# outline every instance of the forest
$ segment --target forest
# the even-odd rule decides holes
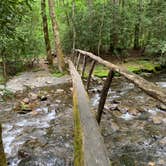
[[[131,55],[134,50],[139,50],[135,53],[147,56],[157,57],[162,64],[165,64],[166,40],[165,36],[166,32],[166,22],[165,18],[166,12],[166,2],[163,0],[146,1],[142,0],[135,1],[129,0],[86,0],[78,1],[66,0],[57,1],[55,3],[55,7],[56,17],[59,25],[60,37],[63,50],[67,57],[73,48],[77,48],[92,52],[99,56],[103,56],[107,55],[117,57],[126,57]],[[2,0],[0,4],[1,15],[0,16],[0,32],[1,40],[0,38],[1,63],[6,63],[6,68],[14,68],[15,70],[6,69],[8,73],[6,74],[16,74],[14,73],[23,69],[22,65],[30,63],[35,59],[44,56],[46,52],[43,34],[41,10],[41,2],[38,0],[17,0],[10,1]],[[55,52],[54,42],[51,24],[51,20],[49,16],[49,10],[47,4],[45,9],[48,25],[48,30],[51,46],[51,51]]]
[[[88,157],[93,151],[93,143],[97,140],[104,146],[96,146],[96,150],[101,148],[101,156],[95,152],[101,162],[105,166],[108,158],[111,166],[156,166],[162,166],[166,165],[165,154],[166,136],[165,132],[166,118],[166,102],[165,97],[166,89],[166,0],[160,0],[0,0],[0,166],[46,166],[67,166],[71,165],[84,166],[86,162],[93,163]],[[100,125],[96,125],[96,120],[90,118],[88,123],[82,116],[88,117],[87,113],[78,113],[81,109],[92,110]],[[84,132],[89,134],[89,140],[88,144],[92,144],[91,153],[88,146],[82,151],[84,144]],[[94,129],[94,133],[86,130],[86,125]],[[87,101],[84,87],[87,91],[89,96]],[[90,138],[91,133],[96,140]],[[104,155],[107,148],[108,154]],[[97,137],[101,135],[102,139]]]

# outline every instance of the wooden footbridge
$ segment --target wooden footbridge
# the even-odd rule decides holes
[[[73,85],[73,104],[74,126],[74,166],[111,166],[109,159],[106,148],[105,148],[103,139],[101,135],[99,125],[102,117],[102,113],[110,86],[115,72],[116,72],[123,76],[131,82],[141,89],[150,96],[156,99],[166,105],[166,92],[156,85],[152,83],[147,81],[141,77],[137,75],[115,65],[91,53],[77,49],[75,49],[73,55],[72,60],[73,61],[69,60],[69,69],[71,74]],[[91,111],[89,100],[86,90],[88,91],[93,71],[97,63],[102,64],[110,69],[102,90],[99,104],[97,112],[97,115]],[[1,132],[1,125],[0,128],[0,165],[6,166],[6,161],[2,143]],[[85,89],[82,81],[81,78],[82,76],[83,79],[86,68],[88,59],[91,59],[92,61],[87,80],[86,88]],[[77,70],[81,64],[81,73],[81,77]]]
[[[72,61],[69,60],[69,67],[72,78],[73,84],[73,103],[74,125],[74,134],[75,138],[74,145],[75,152],[74,163],[75,166],[111,166],[108,156],[100,131],[99,125],[101,120],[103,110],[109,89],[115,72],[116,72],[123,76],[131,82],[141,89],[150,96],[166,105],[166,92],[159,87],[153,83],[149,82],[141,77],[137,75],[115,65],[89,52],[84,51],[76,49],[73,54]],[[100,98],[98,109],[96,115],[92,112],[90,107],[89,100],[87,92],[89,88],[92,74],[95,66],[98,63],[102,64],[110,69],[106,80],[103,87]],[[84,75],[87,64],[88,59],[92,60],[91,66],[89,71],[89,75],[87,79],[86,90],[80,77],[84,78]],[[78,74],[77,70],[81,64],[82,69],[81,72],[81,76]]]

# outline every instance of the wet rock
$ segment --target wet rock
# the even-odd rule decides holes
[[[61,100],[55,100],[56,103],[61,103]]]
[[[136,116],[137,115],[139,111],[135,108],[129,108],[128,112],[133,115]]]
[[[162,104],[158,104],[160,105],[157,105],[157,109],[158,108],[161,110],[166,111],[166,105]]]
[[[120,129],[120,128],[115,122],[111,122],[111,129],[112,127],[113,131],[116,131]]]
[[[119,105],[117,106],[117,110],[124,114],[125,113],[127,112],[129,108],[125,106]]]
[[[38,95],[34,93],[30,93],[29,95],[30,99],[34,101],[35,100],[38,98]]]
[[[23,103],[28,104],[29,104],[30,101],[29,98],[24,98],[23,101]]]
[[[46,82],[47,84],[51,84],[53,82],[48,80]]]
[[[18,112],[22,113],[20,112],[24,113],[27,113],[32,111],[32,109],[29,104],[27,104],[21,103],[21,110]]]
[[[42,101],[46,101],[48,99],[47,96],[40,96],[40,100]]]
[[[149,161],[148,166],[155,166],[155,162],[150,162]]]
[[[163,159],[159,159],[158,164],[159,165],[163,166],[162,165],[164,166],[165,162]]]
[[[58,89],[57,88],[56,93],[63,93],[65,91],[62,89]]]
[[[162,122],[162,117],[158,116],[154,116],[153,118],[152,116],[152,120],[154,124],[161,124]]]
[[[159,141],[159,144],[162,146],[166,146],[166,137],[165,137]]]

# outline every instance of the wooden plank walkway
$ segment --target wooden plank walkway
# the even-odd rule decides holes
[[[75,142],[74,144],[75,154],[74,165],[77,166],[110,166],[110,162],[108,157],[107,154],[106,148],[105,148],[103,139],[101,135],[99,127],[96,120],[95,121],[95,117],[91,111],[88,96],[84,88],[81,78],[79,74],[76,70],[72,62],[70,60],[69,62],[69,67],[73,83],[73,103],[74,123]]]

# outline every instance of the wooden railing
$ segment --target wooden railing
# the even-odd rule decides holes
[[[73,104],[74,124],[74,165],[77,166],[110,166],[109,158],[108,158],[106,150],[103,139],[101,135],[100,130],[94,115],[91,111],[88,96],[84,88],[81,78],[79,74],[76,70],[72,62],[70,60],[69,63],[69,67],[73,83]]]
[[[81,75],[84,76],[84,73],[86,68],[87,60],[88,58],[92,59],[92,63],[89,71],[89,75],[87,81],[86,89],[88,90],[90,85],[91,77],[96,64],[96,62],[102,64],[110,69],[110,71],[105,82],[103,89],[101,93],[100,101],[99,103],[97,117],[97,121],[100,123],[102,113],[105,103],[108,91],[111,84],[114,73],[114,72],[118,72],[119,74],[123,76],[131,82],[141,89],[150,96],[166,105],[166,91],[162,89],[153,83],[148,81],[141,77],[125,69],[111,63],[89,52],[84,51],[79,49],[77,49],[74,51],[73,58],[74,63],[77,67],[77,70],[80,64],[81,57],[82,55],[83,60],[82,71]]]

